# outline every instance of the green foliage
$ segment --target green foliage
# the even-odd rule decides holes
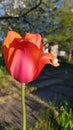
[[[2,76],[8,73],[7,72],[5,65],[4,60],[1,54],[0,56],[0,76]]]
[[[0,129],[3,130],[21,130],[19,129],[14,127],[9,125],[9,126],[6,124],[2,124],[2,126],[0,126]]]
[[[70,108],[69,104],[65,103],[65,105],[64,105],[59,108],[53,107],[53,105],[51,109],[41,110],[39,120],[35,128],[33,129],[29,129],[32,130],[73,130],[73,111],[71,107]],[[53,111],[57,110],[58,114],[59,115],[55,116],[55,112]]]
[[[55,129],[56,130],[57,123],[55,119],[54,112],[53,110],[49,109],[50,110],[46,109],[48,110],[44,111],[42,109],[39,121],[36,127],[37,127],[37,130],[48,130],[51,129],[49,130],[53,129],[51,130]]]
[[[70,109],[67,103],[65,106],[61,106],[59,111],[59,115],[57,120],[59,125],[60,127],[61,125],[61,129],[64,130],[73,130],[73,111],[71,107]]]

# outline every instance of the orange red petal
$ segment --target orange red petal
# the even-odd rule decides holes
[[[42,51],[42,46],[41,35],[39,34],[26,33],[25,32],[25,37],[24,35],[25,40],[29,41],[33,43]]]
[[[56,59],[55,60],[55,56],[49,53],[43,53],[42,50],[42,45],[41,38],[40,34],[32,34],[26,33],[23,39],[18,33],[11,31],[9,31],[7,36],[4,42],[3,48],[3,52],[6,65],[8,70],[12,77],[18,81],[23,83],[27,83],[32,81],[37,78],[37,77],[41,71],[45,64],[50,64],[54,66],[59,66],[59,65]]]

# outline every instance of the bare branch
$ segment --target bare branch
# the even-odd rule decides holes
[[[31,8],[24,14],[23,15],[23,16],[26,15],[40,6],[42,2],[42,0],[40,0],[38,4]]]
[[[11,16],[7,15],[9,16],[0,16],[0,20],[4,20],[11,19],[19,19],[20,17],[19,15],[18,17],[16,16],[17,17]]]
[[[31,8],[26,12],[20,16],[21,15],[17,16],[9,16],[11,15],[4,16],[0,16],[0,20],[15,19],[20,19],[20,18],[25,16],[29,13],[35,9],[39,7],[42,2],[42,0],[40,0],[38,4]]]

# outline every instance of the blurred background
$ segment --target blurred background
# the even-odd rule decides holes
[[[24,0],[20,1],[16,0],[0,0],[0,46],[2,46],[3,41],[8,31],[8,30],[12,30],[16,31],[22,35],[23,36],[25,32],[40,33],[42,36],[43,37],[44,51],[50,51],[56,55],[57,56],[63,57],[70,62],[73,57],[73,1],[71,0],[33,0]]]
[[[26,84],[26,97],[27,119],[27,130],[73,130],[73,0],[20,0],[22,1],[16,0],[0,0],[0,130],[20,130],[21,128],[21,85],[10,76],[6,69],[3,58],[2,53],[2,49],[3,43],[8,31],[11,30],[18,32],[22,36],[24,36],[25,32],[34,33],[40,33],[42,37],[43,45],[43,51],[45,52],[49,52],[53,54],[58,58],[60,65],[57,69],[49,65],[45,66],[40,74],[37,79],[29,84]],[[39,111],[42,110],[41,112]]]

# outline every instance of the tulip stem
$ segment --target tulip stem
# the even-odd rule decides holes
[[[25,97],[25,84],[22,84],[21,86],[21,90],[22,102],[22,130],[26,130],[26,110]]]

